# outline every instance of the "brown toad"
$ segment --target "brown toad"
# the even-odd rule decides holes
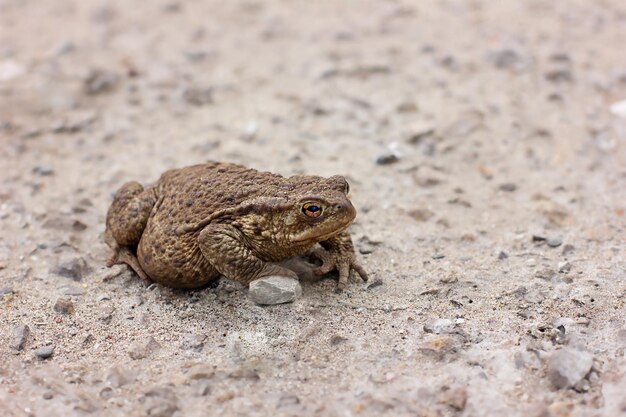
[[[275,275],[297,278],[296,273],[276,263],[306,253],[318,243],[322,246],[311,253],[324,263],[313,272],[319,276],[337,268],[339,274],[338,290],[344,288],[351,272],[356,271],[363,280],[367,280],[367,273],[356,261],[353,245],[347,229],[357,214],[347,195],[350,187],[343,176],[333,176],[329,178],[300,175],[287,178],[229,163],[209,163],[166,171],[153,186],[145,189],[137,182],[126,183],[117,192],[107,214],[105,240],[114,251],[107,264],[126,263],[147,283],[153,281],[175,288],[197,288],[222,276],[247,284],[259,278]]]

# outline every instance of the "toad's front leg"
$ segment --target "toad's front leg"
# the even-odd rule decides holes
[[[368,276],[364,268],[357,262],[353,244],[350,236],[347,232],[343,232],[319,244],[324,248],[315,250],[312,255],[320,260],[324,263],[313,272],[317,275],[323,275],[335,269],[339,271],[339,279],[337,289],[341,291],[345,288],[349,275],[354,270],[364,281],[368,281]]]
[[[252,281],[264,277],[277,275],[297,279],[296,273],[288,269],[272,263],[263,261],[256,256],[247,244],[245,236],[233,226],[222,224],[207,225],[199,234],[198,241],[203,256],[226,278],[240,282],[247,285]]]

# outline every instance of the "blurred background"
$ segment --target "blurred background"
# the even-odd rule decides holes
[[[439,1],[204,1],[0,0],[0,286],[5,307],[0,315],[8,324],[0,337],[0,407],[14,416],[135,413],[164,416],[201,415],[495,415],[579,416],[624,414],[625,279],[626,141],[626,3],[617,0]],[[352,282],[344,295],[333,294],[331,279],[305,286],[303,298],[294,304],[263,309],[247,301],[245,288],[226,282],[201,292],[146,291],[127,269],[105,270],[104,217],[113,192],[125,181],[154,182],[164,170],[207,161],[228,161],[282,174],[343,174],[349,179],[358,216],[351,230],[359,253],[375,285]],[[53,309],[59,299],[70,300],[71,312]],[[146,354],[125,354],[132,341]],[[35,352],[52,347],[55,353],[43,360]]]

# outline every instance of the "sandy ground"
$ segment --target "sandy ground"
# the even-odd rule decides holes
[[[303,1],[0,1],[0,409],[3,416],[145,415],[154,416],[626,416],[626,119],[610,111],[611,104],[626,98],[626,4],[621,1],[379,1],[375,2]],[[279,173],[344,174],[349,178],[358,217],[351,230],[362,261],[372,276],[370,283],[352,282],[343,294],[333,293],[333,278],[303,285],[303,296],[292,304],[261,308],[250,301],[244,287],[222,279],[217,286],[196,291],[175,291],[155,285],[147,289],[123,266],[105,269],[104,217],[113,192],[125,181],[153,182],[163,170],[209,160],[231,161]]]

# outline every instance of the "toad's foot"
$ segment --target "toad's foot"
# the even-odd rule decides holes
[[[107,267],[110,267],[116,264],[126,264],[138,275],[142,282],[146,287],[150,285],[152,281],[142,268],[135,254],[127,247],[119,247],[114,248],[114,252],[107,260]]]
[[[325,249],[318,249],[312,252],[312,256],[322,261],[322,265],[313,271],[317,275],[322,275],[330,272],[335,269],[339,271],[339,279],[337,287],[339,291],[345,289],[349,277],[354,271],[360,276],[363,281],[368,281],[367,271],[357,262],[350,236],[346,234],[341,234],[320,244]]]

